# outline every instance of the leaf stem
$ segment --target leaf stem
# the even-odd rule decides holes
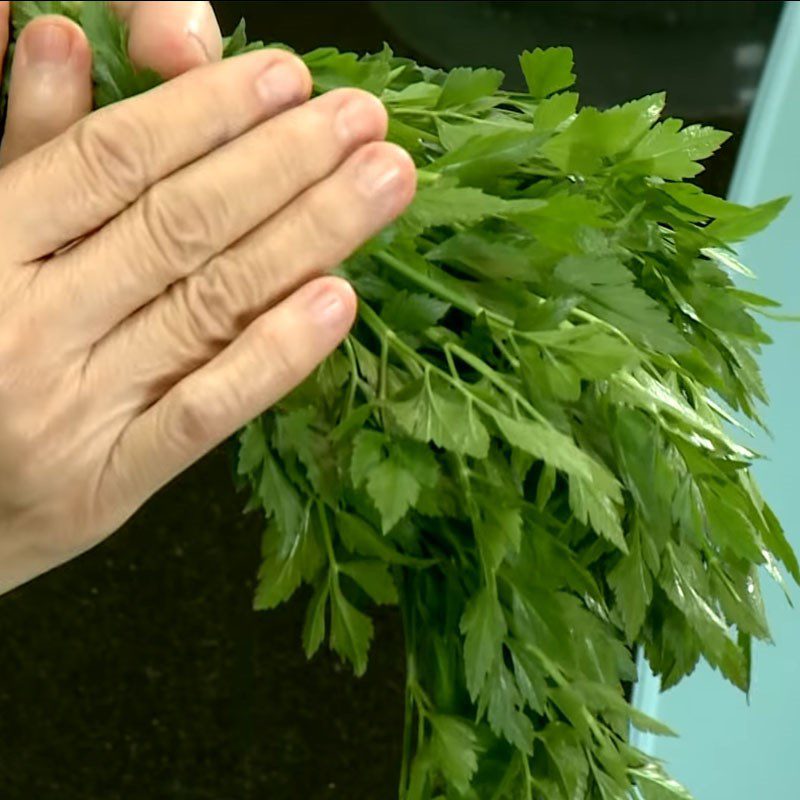
[[[350,364],[351,375],[351,379],[349,383],[344,412],[341,419],[346,419],[352,411],[354,405],[356,392],[359,381],[359,373],[354,349],[349,335],[344,342],[344,348]]]
[[[406,354],[408,358],[415,361],[423,368],[435,373],[452,386],[470,398],[475,405],[491,416],[498,410],[471,390],[470,385],[453,377],[446,371],[428,361],[407,344],[397,337],[394,333],[366,303],[362,303],[360,307],[361,318],[382,340],[388,339],[390,334],[395,349]],[[445,353],[449,346],[452,352],[482,374],[512,400],[516,400],[521,406],[537,420],[548,426],[553,424],[540,412],[517,390],[505,381],[483,361],[465,349],[448,343],[444,347]]]
[[[389,252],[383,251],[374,255],[377,259],[401,275],[440,299],[447,301],[454,307],[472,316],[477,316],[483,313],[502,322],[507,320],[482,307],[471,298],[455,291],[407,264],[401,259]]]
[[[404,569],[401,574],[401,590],[402,600],[400,604],[405,644],[406,664],[404,711],[403,747],[399,786],[399,800],[404,800],[408,789],[413,742],[414,716],[416,701],[414,687],[417,681],[415,656],[416,648],[416,627],[411,604],[416,594],[409,586],[409,582],[414,578]]]
[[[333,547],[331,534],[324,502],[320,501],[316,503],[320,520],[324,542],[331,569],[334,573],[338,573],[339,568]]]

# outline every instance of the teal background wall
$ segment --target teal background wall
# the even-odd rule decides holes
[[[781,591],[766,577],[763,583],[775,646],[755,646],[751,702],[705,665],[683,684],[658,697],[652,677],[644,679],[638,701],[682,734],[678,740],[646,741],[659,757],[667,761],[674,776],[688,786],[698,800],[788,800],[800,797],[800,608],[790,609]],[[787,313],[800,313],[800,3],[788,2],[785,8],[751,116],[730,193],[735,201],[752,204],[783,195],[795,196],[779,219],[770,229],[739,248],[744,261],[759,275],[755,290],[782,301]],[[772,403],[764,416],[774,438],[758,434],[754,447],[769,458],[756,467],[756,474],[767,500],[771,503],[797,550],[800,545],[800,324],[767,322],[775,343],[766,350],[761,361]],[[800,591],[790,586],[795,603],[800,604]]]

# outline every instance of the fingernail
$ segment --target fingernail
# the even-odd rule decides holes
[[[361,192],[368,198],[390,195],[397,189],[401,172],[400,167],[394,159],[390,159],[383,156],[377,155],[364,159],[357,169],[357,184]]]
[[[310,299],[309,310],[315,325],[319,327],[335,327],[341,325],[349,314],[349,310],[340,293],[332,289],[328,284],[319,288]]]
[[[305,86],[299,74],[298,68],[279,60],[279,62],[268,67],[256,80],[256,91],[263,101],[271,107],[278,108],[289,106],[304,100]]]
[[[360,141],[364,141],[377,135],[377,116],[375,106],[377,102],[365,97],[358,97],[350,100],[338,111],[335,124],[337,134],[342,141],[349,143]]]
[[[30,27],[23,39],[24,54],[28,63],[39,65],[48,65],[59,66],[65,64],[69,59],[72,48],[72,35],[63,24],[51,23],[39,23]]]

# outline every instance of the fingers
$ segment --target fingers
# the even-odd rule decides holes
[[[79,284],[97,298],[97,303],[79,310],[68,322],[91,343],[148,302],[280,210],[308,188],[329,175],[360,144],[385,136],[387,122],[385,109],[374,96],[355,90],[338,90],[281,114],[153,187],[141,200],[95,235],[59,260],[58,267],[47,274],[55,293],[70,292]],[[114,259],[113,280],[109,280],[107,264]]]
[[[322,278],[307,284],[270,311],[252,322],[239,338],[209,363],[183,380],[125,429],[112,455],[100,491],[101,503],[124,520],[141,502],[249,420],[273,404],[301,382],[345,337],[354,320],[356,307],[355,295],[347,283],[337,278]]]
[[[28,262],[45,256],[96,229],[130,205],[152,184],[288,107],[303,101],[310,95],[311,78],[301,60],[283,51],[272,50],[252,53],[194,70],[133,99],[101,109],[72,127],[64,135],[4,168],[0,182],[0,239],[9,258]]]
[[[80,28],[64,16],[44,16],[36,19],[25,27],[17,41],[11,75],[5,133],[0,150],[0,164],[5,164],[31,151],[63,132],[91,110],[91,52],[85,36]]]
[[[48,16],[35,19],[21,34],[10,89],[10,104],[5,136],[0,147],[0,165],[9,163],[63,132],[91,110],[91,56],[88,42],[79,28],[63,17]],[[119,2],[110,4],[126,19],[129,29],[129,53],[136,66],[154,69],[165,78],[171,78],[197,66],[219,60],[222,52],[221,34],[210,4],[206,2]],[[7,36],[9,3],[0,3],[0,46]]]
[[[129,55],[137,66],[153,69],[164,78],[172,78],[202,64],[218,61],[222,53],[222,40],[220,30],[210,2],[169,2],[151,0],[147,2],[112,2],[111,6],[125,19],[129,27]]]
[[[167,388],[210,359],[260,313],[302,283],[337,266],[344,258],[398,215],[410,201],[415,189],[415,168],[409,156],[395,145],[379,142],[363,146],[330,177],[314,187],[220,257],[172,287],[169,291],[128,319],[94,348],[89,374],[93,385],[104,386],[112,401],[131,415],[152,403]]]

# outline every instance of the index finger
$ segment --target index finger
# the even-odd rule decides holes
[[[130,205],[153,184],[274,115],[309,98],[312,77],[300,59],[279,49],[251,53],[193,70],[146,93],[99,110],[70,128],[67,132],[6,167],[0,174],[0,237],[5,253],[18,261],[30,262],[48,255],[100,227]]]
[[[149,0],[145,2],[110,2],[111,7],[129,24],[128,50],[132,61],[139,67],[152,69],[165,78],[172,78],[200,65],[220,60],[222,53],[222,37],[211,3],[194,0],[184,1]]]

